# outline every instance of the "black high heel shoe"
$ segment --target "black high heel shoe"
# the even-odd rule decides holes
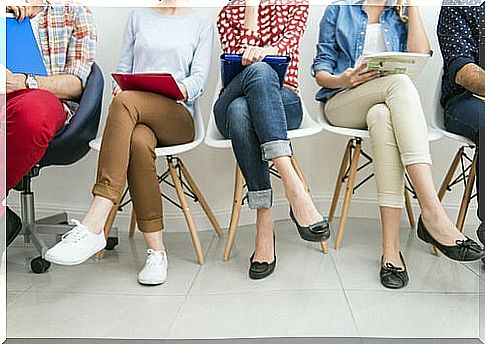
[[[328,221],[325,218],[321,221],[311,224],[307,227],[300,226],[297,221],[295,217],[291,208],[290,209],[290,217],[296,226],[298,230],[299,234],[302,239],[307,241],[314,242],[327,241],[330,236],[330,229]]]
[[[387,288],[392,289],[400,289],[406,287],[409,281],[409,278],[405,262],[401,252],[399,254],[405,269],[397,267],[390,263],[383,264],[383,257],[381,257],[381,261],[380,280],[382,285]]]
[[[457,240],[455,246],[449,246],[443,245],[434,239],[428,231],[425,226],[420,215],[418,223],[417,230],[417,234],[420,239],[425,242],[433,245],[437,248],[446,256],[452,260],[464,262],[469,262],[478,260],[485,256],[485,252],[483,248],[477,243],[473,240],[467,237],[466,240]]]
[[[267,262],[257,262],[253,261],[255,253],[253,253],[250,259],[249,278],[256,280],[266,278],[274,272],[276,264],[276,259],[275,240],[275,236],[273,233],[274,260],[271,263]]]

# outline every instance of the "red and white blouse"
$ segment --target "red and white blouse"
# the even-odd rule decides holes
[[[288,0],[262,0],[259,7],[258,26],[258,30],[256,31],[244,28],[245,16],[245,0],[234,0],[224,7],[220,12],[217,24],[221,43],[224,53],[236,54],[242,53],[247,46],[256,46],[263,47],[272,46],[277,47],[280,55],[289,56],[291,60],[284,83],[294,88],[298,88],[299,45],[302,36],[305,30],[308,17],[308,11],[309,5],[307,0],[292,0],[290,5]]]

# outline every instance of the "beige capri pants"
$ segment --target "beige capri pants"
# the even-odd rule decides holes
[[[368,129],[370,136],[373,155],[373,163],[378,195],[379,206],[383,207],[402,208],[404,204],[404,167],[415,164],[432,164],[427,136],[427,125],[417,89],[409,77],[405,75],[391,75],[369,81],[355,88],[338,93],[327,101],[324,108],[325,115],[331,124],[337,126],[358,129]]]

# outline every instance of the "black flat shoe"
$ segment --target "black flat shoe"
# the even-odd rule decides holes
[[[6,237],[7,247],[10,245],[19,234],[22,228],[22,222],[19,216],[8,207],[6,207]]]
[[[420,215],[418,223],[417,230],[417,234],[420,239],[425,242],[433,245],[437,248],[447,257],[452,260],[464,262],[469,262],[478,260],[485,256],[485,252],[481,246],[473,240],[467,237],[466,240],[457,240],[456,245],[452,246],[447,246],[441,244],[433,238],[426,228]]]
[[[300,226],[297,221],[295,217],[291,208],[290,209],[290,217],[296,226],[298,230],[300,236],[303,240],[313,242],[327,241],[330,236],[330,229],[328,221],[324,218],[323,220],[310,225],[307,227]]]
[[[381,261],[380,280],[382,285],[387,288],[392,289],[399,289],[403,288],[408,285],[409,278],[403,256],[402,256],[401,252],[399,253],[405,269],[397,267],[390,263],[383,264],[383,257],[381,257]]]
[[[267,262],[257,262],[253,261],[255,253],[253,251],[253,253],[250,259],[249,277],[252,279],[257,280],[265,278],[272,274],[274,272],[276,264],[275,243],[275,236],[273,236],[274,255],[274,259],[271,263]]]

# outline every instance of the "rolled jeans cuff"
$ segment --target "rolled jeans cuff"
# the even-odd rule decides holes
[[[402,209],[404,206],[404,195],[402,194],[398,195],[392,194],[388,194],[378,193],[378,203],[380,207],[385,207]]]
[[[271,189],[266,189],[268,190],[253,191],[249,191],[248,194],[248,200],[249,208],[253,210],[262,209],[268,209],[272,207],[273,199],[273,193]]]
[[[429,153],[404,153],[406,154],[402,154],[401,158],[402,162],[405,167],[416,164],[425,164],[432,165],[432,161],[431,154]]]
[[[292,153],[291,145],[289,140],[275,140],[277,141],[272,141],[264,143],[261,146],[263,160],[268,161],[273,160],[273,159],[286,156],[291,157]]]
[[[144,233],[149,233],[158,232],[164,229],[164,227],[163,218],[158,218],[150,220],[145,220],[137,219],[137,222],[139,230]]]
[[[99,196],[110,200],[115,204],[113,205],[118,205],[119,202],[121,197],[121,193],[115,188],[112,187],[108,185],[96,183],[93,188],[91,193],[95,196]]]

